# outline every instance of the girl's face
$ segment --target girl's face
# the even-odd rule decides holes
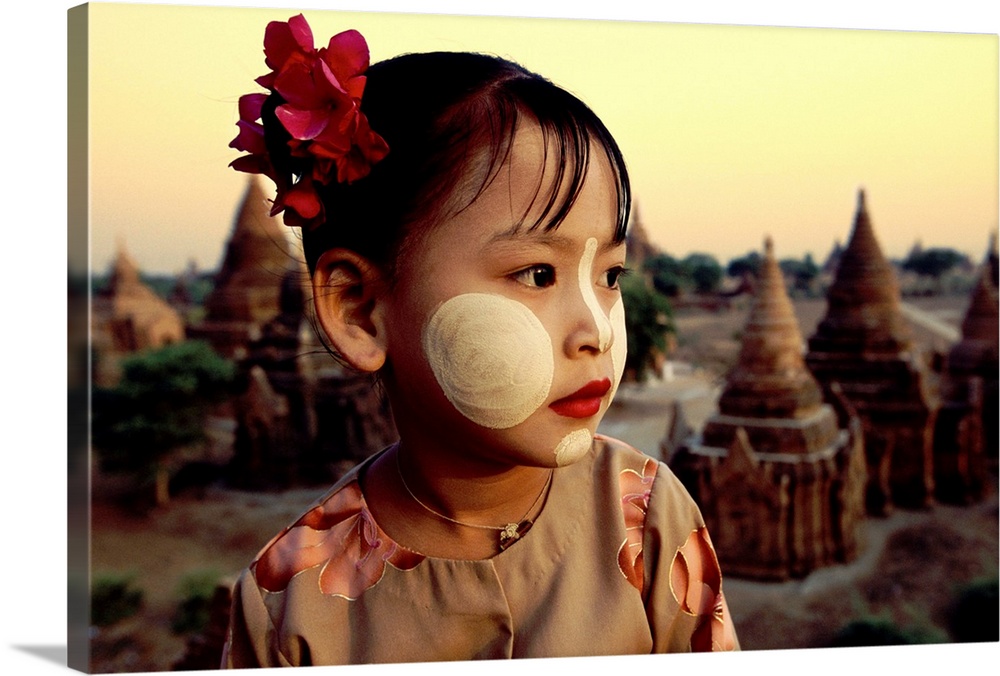
[[[617,218],[615,184],[603,154],[595,149],[583,189],[566,219],[554,231],[516,227],[526,212],[529,225],[542,207],[530,205],[542,182],[541,203],[556,168],[543,165],[543,141],[538,126],[528,125],[517,132],[511,155],[487,190],[472,205],[426,230],[405,249],[394,290],[384,301],[383,312],[388,366],[384,376],[404,443],[423,443],[510,464],[554,467],[574,462],[589,450],[596,429],[621,378],[625,359],[624,311],[617,281],[624,264],[625,244],[612,241]]]

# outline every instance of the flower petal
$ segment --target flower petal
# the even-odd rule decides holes
[[[329,113],[325,110],[306,110],[283,104],[276,109],[276,115],[282,124],[292,137],[299,140],[310,140],[322,133],[329,123]]]
[[[328,124],[326,129],[314,138],[314,146],[309,149],[315,156],[335,159],[350,151],[352,144],[352,135],[343,131],[342,126],[348,126],[343,120],[336,118],[328,118]]]
[[[360,102],[366,83],[366,76],[355,76],[343,83],[343,87],[354,100]]]
[[[339,105],[347,105],[353,103],[353,100],[344,88],[334,73],[322,59],[316,58],[313,68],[314,85],[318,96],[335,102]]]
[[[300,14],[291,18],[286,22],[270,22],[265,29],[264,48],[266,64],[276,71],[281,71],[292,56],[309,54],[315,51],[311,29],[303,16]]]
[[[259,174],[263,174],[267,173],[265,166],[270,164],[265,157],[258,155],[246,155],[235,159],[229,164],[234,170],[246,173]]]
[[[239,115],[241,120],[252,122],[261,118],[261,114],[262,108],[267,98],[267,94],[257,93],[252,93],[240,97],[238,104]]]
[[[257,123],[240,120],[237,124],[239,131],[238,136],[233,139],[229,145],[229,147],[242,151],[249,152],[255,154],[264,154],[266,151],[263,126]]]
[[[293,210],[302,217],[307,219],[311,219],[319,215],[322,205],[312,183],[311,179],[305,179],[295,184],[288,190],[284,196],[283,202],[286,207]]]
[[[295,62],[284,69],[275,77],[274,88],[284,99],[290,105],[302,108],[319,108],[323,106],[323,98],[318,94],[314,79],[312,65],[304,62]]]
[[[263,88],[273,91],[274,89],[274,84],[277,73],[272,71],[255,79],[255,82]]]
[[[380,135],[372,131],[368,122],[367,118],[364,114],[358,113],[358,127],[355,136],[355,143],[369,162],[373,164],[382,160],[388,154],[389,149],[388,145]],[[649,482],[653,481],[650,477]]]
[[[314,51],[314,38],[310,26],[304,17],[301,13],[290,18],[288,22],[289,31],[300,48],[304,51]]]
[[[320,49],[321,56],[342,84],[354,77],[362,74],[368,69],[370,56],[367,44],[363,36],[357,30],[349,30],[337,34],[331,38],[325,51]]]

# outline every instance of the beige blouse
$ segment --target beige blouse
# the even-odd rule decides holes
[[[546,505],[530,530],[509,548],[487,560],[453,560],[424,556],[395,544],[372,519],[356,479],[371,459],[346,475],[310,510],[266,545],[235,586],[230,628],[221,666],[228,668],[628,654],[738,649],[738,642],[722,592],[722,580],[716,556],[698,508],[669,468],[619,441],[598,435],[590,453],[577,463],[555,470]]]

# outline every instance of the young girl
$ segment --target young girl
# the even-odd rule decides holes
[[[618,285],[624,266],[630,185],[619,148],[599,119],[579,99],[517,65],[494,57],[463,53],[410,54],[369,66],[367,45],[356,31],[341,33],[317,51],[307,21],[298,16],[268,25],[264,45],[269,73],[257,81],[271,92],[242,97],[240,132],[232,147],[250,152],[233,163],[237,169],[267,174],[278,186],[273,211],[300,228],[313,283],[317,317],[333,349],[350,367],[377,374],[391,403],[400,439],[347,474],[311,509],[263,548],[236,585],[224,666],[237,667],[626,654],[735,648],[738,644],[722,592],[720,568],[698,509],[668,468],[622,443],[595,433],[622,377],[625,356],[624,311]]]

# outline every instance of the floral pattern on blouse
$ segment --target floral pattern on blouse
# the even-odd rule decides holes
[[[643,534],[652,486],[658,465],[657,461],[647,458],[640,473],[632,469],[622,470],[619,475],[619,485],[621,497],[620,503],[626,528],[626,537],[619,548],[618,557],[618,565],[625,578],[639,591],[643,590],[644,569],[642,555]]]
[[[670,567],[670,587],[675,599],[685,613],[700,619],[691,639],[691,650],[696,651],[734,650],[736,646],[735,632],[721,588],[722,581],[721,570],[707,529],[703,526],[691,533],[684,544],[678,548]]]
[[[321,593],[354,600],[381,580],[387,563],[401,570],[410,570],[425,558],[421,555],[402,548],[386,536],[374,521],[364,502],[360,487],[356,481],[347,485],[304,515],[299,520],[276,537],[265,547],[251,566],[258,585],[264,590],[275,593],[284,591],[293,577],[306,570],[321,566],[319,585]]]

